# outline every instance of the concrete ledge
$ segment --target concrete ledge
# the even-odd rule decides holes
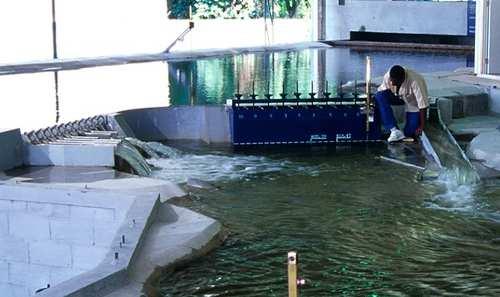
[[[165,270],[169,270],[178,265],[192,260],[205,254],[223,242],[224,238],[221,224],[214,220],[184,208],[172,206],[172,210],[174,211],[178,218],[175,222],[167,223],[158,221],[152,225],[150,230],[142,246],[142,251],[131,268],[130,273],[132,279],[136,282],[144,284],[145,293],[149,296],[153,296],[157,293],[154,287],[156,281]]]
[[[169,181],[120,175],[114,179],[94,180],[83,183],[51,183],[49,179],[44,183],[28,183],[29,178],[15,177],[0,181],[0,237],[3,243],[0,247],[0,264],[4,261],[22,264],[32,281],[23,281],[22,270],[11,278],[8,265],[0,265],[0,276],[8,275],[0,279],[0,288],[7,290],[7,296],[29,296],[47,284],[52,286],[36,296],[72,296],[85,297],[116,296],[140,296],[143,289],[151,290],[150,281],[155,279],[163,270],[183,261],[188,261],[202,255],[219,244],[222,240],[220,224],[214,220],[183,208],[172,206],[166,202],[169,198],[185,196],[185,192]],[[61,269],[64,278],[53,278]],[[97,168],[90,168],[88,173],[94,173]],[[94,244],[86,242],[89,237]],[[76,271],[73,266],[81,268]]]
[[[109,144],[48,144],[32,145],[30,144],[26,146],[25,153],[25,164],[31,166],[106,166],[113,167],[115,164],[114,159],[115,145]]]
[[[105,56],[103,57],[86,57],[71,59],[59,59],[0,65],[0,75],[18,74],[25,73],[32,73],[59,70],[69,70],[100,66],[118,65],[158,61],[178,61],[227,55],[241,54],[255,52],[261,52],[282,51],[313,48],[331,47],[327,45],[319,42],[304,42],[302,43],[293,43],[270,46],[252,47],[248,47],[225,49],[212,49],[166,53],[148,53],[132,55]]]
[[[143,177],[132,176],[130,177],[123,177],[116,179],[108,180],[110,179],[81,183],[51,183],[52,188],[58,186],[58,187],[79,189],[84,189],[87,191],[93,191],[97,190],[109,193],[122,193],[127,195],[131,193],[144,195],[149,194],[156,195],[160,195],[160,201],[163,202],[175,197],[183,197],[187,195],[179,186],[169,181]]]
[[[60,284],[43,292],[40,296],[51,296],[55,297],[74,296],[97,297],[104,296],[114,291],[124,285],[128,282],[128,274],[127,270],[142,240],[145,233],[153,221],[155,216],[155,211],[160,203],[158,197],[149,196],[137,197],[130,209],[122,225],[118,231],[113,241],[114,243],[107,255],[100,265],[91,271]],[[120,244],[122,241],[122,236],[125,236],[125,243]],[[114,258],[118,252],[118,259]]]
[[[0,171],[11,169],[22,165],[23,161],[23,142],[20,131],[19,129],[5,130],[0,129]]]
[[[452,99],[446,98],[437,98],[436,100],[437,106],[440,112],[441,116],[441,120],[442,120],[444,124],[448,125],[452,122],[453,118],[453,103]]]
[[[386,49],[401,51],[420,51],[439,52],[443,52],[450,53],[448,52],[470,53],[474,53],[474,46],[464,45],[431,44],[418,43],[404,42],[387,42],[367,41],[345,40],[334,40],[332,41],[327,41],[324,43],[334,46],[348,47],[354,49],[375,49],[388,50]]]

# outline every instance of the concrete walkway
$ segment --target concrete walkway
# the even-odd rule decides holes
[[[200,50],[185,52],[151,53],[119,56],[110,56],[67,59],[61,59],[10,64],[0,64],[0,75],[4,75],[43,72],[51,71],[72,70],[92,67],[116,65],[161,61],[179,61],[227,55],[241,54],[259,52],[278,51],[297,50],[311,48],[329,48],[330,46],[320,42],[306,42],[262,47],[254,47],[207,50]]]
[[[474,165],[481,178],[490,178],[500,176],[500,131],[496,128],[500,127],[500,115],[492,112],[492,106],[498,105],[490,95],[490,89],[500,87],[500,82],[486,78],[477,77],[468,69],[451,73],[435,73],[425,76],[429,86],[429,93],[438,104],[444,121],[456,139],[461,142],[463,148]]]
[[[19,296],[33,296],[36,291],[51,286],[35,296],[66,296],[74,294],[81,296],[105,296],[118,291],[114,296],[136,296],[147,282],[153,281],[162,269],[179,261],[193,258],[220,243],[221,225],[214,220],[181,208],[172,206],[166,202],[170,198],[186,195],[179,187],[167,181],[144,178],[117,172],[105,167],[48,167],[14,171],[0,175],[0,237],[2,241],[0,248],[0,290],[2,297]]]
[[[489,115],[467,117],[453,120],[453,122],[448,126],[455,136],[459,139],[464,139],[470,141],[467,145],[467,153],[472,161],[476,164],[481,165],[478,169],[486,177],[500,177],[500,131],[498,128],[500,125],[500,115],[496,114],[491,114]]]

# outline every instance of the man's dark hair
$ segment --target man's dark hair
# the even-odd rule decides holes
[[[404,81],[405,79],[405,70],[402,66],[398,65],[394,65],[389,71],[391,82],[398,87],[400,87]]]

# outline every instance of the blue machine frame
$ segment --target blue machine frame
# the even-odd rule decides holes
[[[333,98],[319,99],[282,99],[242,100],[238,98],[232,101],[229,110],[230,125],[232,142],[234,146],[255,145],[288,144],[315,144],[356,143],[376,142],[382,139],[379,117],[376,113],[370,115],[370,121],[367,127],[367,119],[366,104],[362,101],[345,101]]]

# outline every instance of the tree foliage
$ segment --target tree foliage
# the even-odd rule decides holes
[[[189,7],[191,7],[193,17],[202,19],[225,18],[239,19],[252,18],[257,18],[265,16],[269,17],[292,18],[301,18],[307,16],[310,8],[310,0],[167,0],[167,3],[170,17],[180,19],[189,17]]]

